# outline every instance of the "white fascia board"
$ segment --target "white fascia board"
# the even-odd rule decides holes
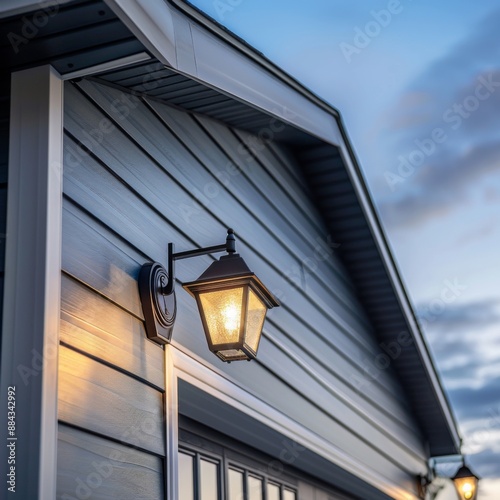
[[[447,400],[445,396],[433,362],[431,358],[425,341],[416,320],[413,309],[410,303],[401,279],[400,273],[397,269],[388,246],[387,240],[380,225],[378,217],[375,212],[372,202],[361,173],[355,165],[356,160],[352,152],[347,146],[348,142],[347,136],[340,146],[340,152],[361,206],[383,261],[390,280],[393,286],[401,308],[408,322],[418,352],[422,363],[428,375],[436,397],[442,410],[458,449],[460,449],[461,438],[458,432],[456,423]]]
[[[139,0],[132,2],[125,0],[105,0],[107,4],[137,37],[160,61],[187,76],[283,121],[332,144],[338,145],[343,141],[335,118],[336,112],[324,104],[320,106],[310,97],[285,81],[283,75],[279,76],[264,58],[260,61],[258,55],[247,48],[237,47],[233,37],[227,34],[215,34],[202,24],[203,20],[194,20],[164,0]]]
[[[333,463],[396,500],[418,500],[412,493],[355,459],[346,452],[273,407],[243,387],[240,383],[187,349],[174,340],[167,350],[167,362],[173,365],[176,380],[181,379],[228,405],[247,415],[307,449]],[[176,399],[167,405],[178,406],[177,393]]]
[[[172,16],[171,7],[163,0],[104,0],[105,2],[146,48],[162,63],[177,68],[177,63],[174,30],[174,24]]]
[[[11,98],[6,248],[1,359],[1,398],[7,398],[8,387],[15,386],[15,432],[16,442],[15,465],[17,498],[46,499],[56,497],[57,418],[57,386],[61,269],[62,197],[63,83],[58,73],[48,65],[12,73]],[[0,415],[0,437],[4,449],[10,438],[7,426],[7,407]],[[0,475],[5,479],[9,466],[4,455],[0,461]],[[7,488],[5,481],[1,488]]]
[[[336,121],[333,116],[317,106],[306,97],[269,72],[266,68],[249,59],[226,43],[212,35],[205,29],[191,23],[190,27],[192,39],[195,64],[195,78],[221,90],[259,109],[327,142],[338,145],[341,139]],[[180,67],[179,70],[186,72],[189,68]]]

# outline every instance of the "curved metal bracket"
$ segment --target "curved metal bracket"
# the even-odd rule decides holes
[[[174,261],[213,253],[217,253],[225,251],[230,254],[235,253],[235,237],[233,229],[228,229],[227,232],[226,242],[224,244],[181,252],[174,253],[174,247],[173,243],[169,243],[168,248],[168,273],[170,278],[165,289],[164,293],[169,294],[174,291],[175,282]]]

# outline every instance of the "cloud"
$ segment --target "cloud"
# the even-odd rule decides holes
[[[392,226],[417,225],[436,215],[442,215],[464,204],[471,197],[472,187],[479,179],[495,173],[500,173],[500,144],[495,134],[500,124],[500,117],[497,111],[500,107],[500,44],[492,42],[498,39],[499,10],[476,28],[468,38],[431,66],[410,85],[400,97],[392,113],[389,129],[391,141],[388,147],[392,152],[392,158],[385,173],[386,185],[392,189],[390,193],[385,189],[383,195],[379,193],[379,210],[384,221]],[[441,130],[439,134],[433,136],[435,129]]]
[[[463,120],[462,130],[448,130],[443,123],[436,126],[432,125],[425,136],[415,134],[397,157],[396,166],[386,172],[386,178],[396,193],[386,198],[379,203],[381,214],[385,221],[392,225],[417,224],[437,215],[446,213],[464,204],[470,198],[471,188],[477,180],[488,175],[500,173],[500,144],[497,138],[487,136],[500,125],[500,117],[496,116],[496,125],[489,125],[486,132],[482,130],[492,118],[484,116],[490,113],[490,109],[500,109],[500,88],[495,103],[484,103],[492,106],[484,113],[478,109],[472,123]],[[443,130],[447,143],[437,144],[431,142],[432,131],[437,128]],[[426,157],[417,144],[425,144],[429,151],[433,148],[433,153]],[[411,160],[419,161],[425,157],[421,166],[411,164]],[[500,71],[497,78],[500,85]]]
[[[489,235],[495,231],[497,227],[497,222],[496,218],[490,218],[475,228],[474,226],[470,231],[466,231],[462,233],[460,237],[455,240],[454,245],[457,246],[461,246],[469,244],[471,241],[475,241],[479,239],[482,239]],[[487,190],[485,194],[488,200],[491,197],[495,196],[495,192],[491,190]]]
[[[427,333],[431,336],[433,341],[439,340],[438,335],[442,338],[441,333],[452,331],[456,334],[457,332],[461,332],[497,324],[500,320],[500,313],[498,309],[499,305],[497,299],[486,299],[459,304],[457,303],[451,304],[447,304],[440,312],[433,313],[433,303],[421,303],[416,306],[416,314]],[[451,340],[456,340],[456,335]]]
[[[432,314],[432,302],[422,302],[416,307],[417,315],[428,339],[445,385],[450,403],[461,426],[464,439],[464,450],[473,469],[483,477],[500,477],[500,369],[493,376],[491,370],[500,365],[500,347],[497,353],[491,346],[500,345],[500,334],[497,329],[500,322],[500,305],[497,299],[485,299],[462,303],[447,304],[439,313]],[[491,335],[498,340],[491,342],[487,341]]]
[[[500,477],[500,376],[487,380],[481,387],[459,387],[448,390],[448,397],[453,408],[456,416],[461,423],[462,433],[464,440],[463,451],[467,456],[468,462],[481,477]]]
[[[477,472],[480,477],[485,477],[496,478],[500,477],[500,453],[489,447],[480,452],[467,457],[468,461],[472,467],[473,471]]]
[[[500,372],[497,368],[500,364],[500,348],[497,353],[491,346],[499,345],[500,337],[497,326],[500,322],[499,304],[497,300],[484,299],[460,304],[449,304],[437,314],[431,316],[432,303],[420,303],[416,309],[443,380],[451,406],[461,426],[464,439],[466,453],[472,457],[479,473],[491,477],[500,472],[495,464],[500,464]],[[498,339],[489,342],[490,335]]]
[[[500,340],[500,333],[497,326],[500,322],[500,305],[496,299],[486,299],[464,303],[449,304],[433,313],[433,303],[420,303],[416,308],[416,313],[421,327],[425,333],[431,350],[446,386],[452,389],[465,387],[477,390],[486,381],[500,373],[500,349],[496,352],[488,346],[498,344]],[[500,401],[500,389],[497,397]]]
[[[464,421],[475,419],[493,418],[492,415],[496,415],[496,427],[500,430],[500,417],[498,414],[500,407],[500,376],[487,381],[484,385],[478,388],[465,387],[450,389],[448,392],[449,397],[459,419]]]

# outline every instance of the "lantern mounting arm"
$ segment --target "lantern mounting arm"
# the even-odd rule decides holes
[[[204,255],[226,251],[227,253],[231,254],[236,252],[235,245],[235,237],[233,229],[228,229],[227,232],[226,242],[223,244],[202,248],[186,251],[174,253],[174,243],[168,243],[168,282],[162,288],[161,293],[164,295],[169,295],[173,293],[175,285],[175,276],[174,261]]]

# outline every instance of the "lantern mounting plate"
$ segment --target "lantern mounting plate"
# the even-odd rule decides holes
[[[165,269],[161,264],[156,262],[144,264],[141,269],[139,277],[139,291],[145,319],[146,333],[148,338],[160,344],[170,343],[176,314],[176,300],[175,293],[165,294],[164,292],[169,281],[169,277]]]

